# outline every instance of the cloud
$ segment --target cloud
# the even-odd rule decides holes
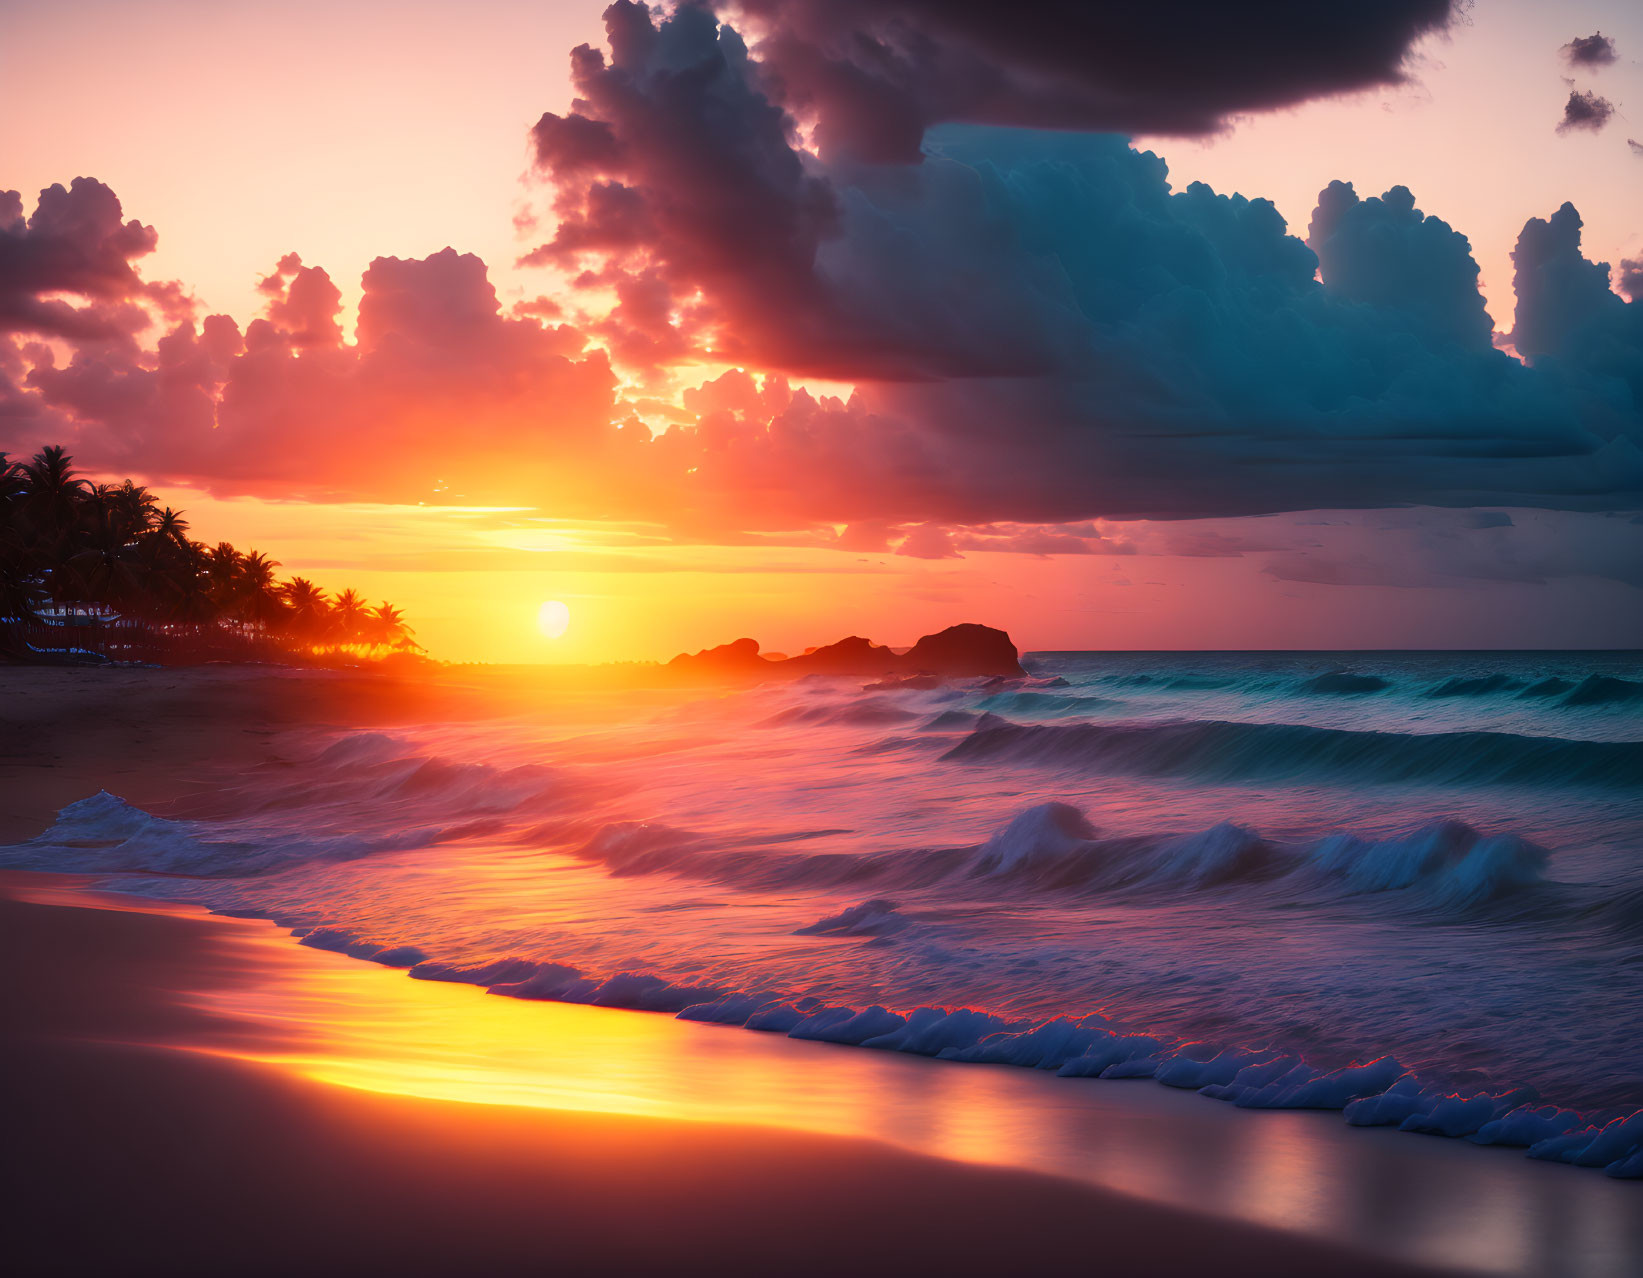
[[[279,330],[295,347],[334,346],[341,343],[341,293],[323,269],[303,266],[299,254],[291,253],[281,258],[275,270],[259,283],[259,290],[269,297],[266,314],[269,323]]]
[[[482,261],[450,249],[423,259],[378,258],[365,274],[354,343],[341,339],[336,288],[322,268],[284,257],[265,281],[266,314],[243,329],[225,316],[176,320],[155,346],[71,340],[69,359],[39,340],[49,315],[0,346],[0,443],[67,438],[89,463],[193,480],[225,492],[545,506],[564,518],[643,519],[695,538],[796,531],[866,550],[1119,553],[1073,525],[1096,518],[1184,520],[1405,505],[1633,509],[1643,489],[1642,307],[1609,291],[1607,266],[1584,259],[1574,209],[1530,221],[1519,244],[1514,358],[1495,347],[1468,240],[1400,186],[1367,198],[1343,182],[1322,191],[1303,242],[1267,200],[1171,186],[1166,162],[1118,137],[952,123],[924,129],[919,163],[868,163],[812,153],[771,63],[697,5],[663,18],[621,2],[608,11],[609,52],[575,51],[576,104],[532,130],[538,164],[555,186],[556,228],[531,255],[616,301],[610,316],[563,324],[539,304],[502,312]],[[661,407],[656,372],[707,359],[734,368]],[[813,394],[788,382],[804,375],[855,383],[849,399]],[[1244,553],[1204,539],[1186,553]],[[929,18],[939,34],[961,18]]]
[[[81,343],[66,364],[40,346],[29,349],[20,383],[35,406],[70,429],[18,440],[18,426],[6,430],[16,451],[62,437],[90,465],[200,483],[219,493],[447,502],[535,490],[546,496],[623,471],[622,454],[634,432],[617,426],[613,373],[603,352],[587,352],[575,331],[502,315],[481,260],[448,249],[421,260],[378,258],[364,274],[355,345],[344,345],[337,320],[338,292],[324,271],[287,256],[264,283],[268,312],[241,331],[231,318],[218,315],[178,324],[150,350]]]
[[[1388,0],[1372,5],[1309,2],[1251,7],[1206,0],[1166,0],[1142,6],[1110,0],[1030,0],[1008,5],[970,0],[727,0],[718,7],[755,33],[763,86],[774,102],[811,128],[822,157],[882,163],[915,162],[925,128],[944,121],[1151,134],[1206,134],[1225,128],[1230,116],[1400,82],[1413,43],[1451,23],[1456,10],[1449,0]]]
[[[1619,277],[1617,283],[1619,290],[1627,296],[1634,304],[1643,300],[1643,256],[1635,259],[1623,259],[1620,265]]]
[[[41,192],[34,212],[25,220],[20,193],[0,190],[0,333],[19,332],[83,341],[128,340],[152,323],[147,307],[155,304],[168,311],[187,310],[176,287],[144,282],[133,263],[154,250],[158,236],[152,227],[124,219],[120,203],[112,190],[94,179],[77,178],[68,189],[56,184]],[[82,299],[78,306],[58,296],[67,293]]]
[[[951,534],[939,525],[931,524],[921,524],[910,529],[897,548],[895,553],[922,559],[962,558],[960,551],[955,547]]]
[[[1611,102],[1592,91],[1572,90],[1565,105],[1563,117],[1557,127],[1559,133],[1579,130],[1593,132],[1600,131],[1614,114],[1614,107]]]
[[[915,519],[940,523],[1067,521],[1092,515],[1171,517],[1417,501],[1598,503],[1639,483],[1638,414],[1624,387],[1581,381],[1565,366],[1528,369],[1495,349],[1468,241],[1401,188],[1364,200],[1343,183],[1325,190],[1305,244],[1291,235],[1270,202],[1169,186],[1164,162],[1116,138],[948,125],[923,133],[924,160],[914,166],[828,162],[802,149],[769,65],[697,7],[660,20],[621,4],[611,9],[611,57],[580,49],[573,59],[580,104],[537,125],[538,159],[557,186],[562,223],[542,252],[598,281],[657,289],[636,332],[749,366],[857,382],[848,405],[796,396],[768,415],[721,414],[696,479],[811,517]]]
[[[1342,528],[1333,529],[1319,545],[1282,550],[1262,565],[1262,572],[1276,579],[1322,585],[1436,588],[1482,583],[1537,585],[1569,578],[1592,578],[1643,588],[1643,526],[1629,516],[1540,511],[1500,512],[1501,520],[1481,523],[1469,516],[1475,513],[1426,509],[1384,515],[1362,514]]]
[[[1335,181],[1321,193],[1308,230],[1307,244],[1318,256],[1320,270],[1332,296],[1387,309],[1399,315],[1430,340],[1475,348],[1488,343],[1494,327],[1478,289],[1479,272],[1467,239],[1441,219],[1421,213],[1409,188],[1397,185],[1380,198],[1360,199],[1350,184]]]
[[[1570,66],[1587,70],[1598,69],[1613,64],[1617,59],[1617,50],[1613,39],[1604,35],[1599,31],[1590,36],[1575,38],[1561,47],[1560,52]]]
[[[1633,139],[1628,138],[1627,143],[1633,155],[1637,157],[1643,157],[1643,144]]]
[[[1617,409],[1643,413],[1643,304],[1627,302],[1611,290],[1609,265],[1585,259],[1580,250],[1582,221],[1574,207],[1566,202],[1548,219],[1532,218],[1525,224],[1512,255],[1516,298],[1515,325],[1509,339],[1516,350],[1537,365],[1561,372],[1573,370],[1586,375],[1580,382],[1593,394],[1607,394]],[[1638,283],[1635,263],[1622,263],[1621,285],[1635,297]]]

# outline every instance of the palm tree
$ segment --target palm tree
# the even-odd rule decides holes
[[[295,650],[330,642],[341,648],[417,648],[402,612],[386,601],[371,609],[354,589],[343,591],[332,606],[321,588],[300,577],[282,584],[276,578],[277,563],[257,550],[242,554],[227,541],[209,548],[188,538],[189,522],[179,510],[161,506],[152,493],[133,481],[92,484],[80,476],[62,446],[48,446],[24,463],[0,451],[0,648],[24,659],[37,654],[28,627],[39,622],[42,609],[53,602],[71,611],[86,603],[115,610],[118,636],[105,652],[164,656],[235,655],[253,641],[259,651],[275,641]],[[207,642],[179,647],[172,640],[180,627]]]
[[[77,504],[90,490],[86,481],[76,476],[71,464],[72,460],[61,445],[49,445],[23,466],[27,484],[27,503],[32,513],[56,529],[64,529],[73,522]]]
[[[31,620],[42,598],[30,539],[25,532],[22,511],[28,492],[26,470],[22,464],[11,460],[7,454],[0,452],[0,619]]]
[[[182,512],[175,511],[167,505],[156,519],[152,530],[156,536],[176,542],[183,542],[190,522],[183,518]]]
[[[110,490],[100,485],[85,504],[75,546],[62,558],[58,592],[101,603],[127,613],[142,613],[152,591],[151,564],[131,536],[125,513],[118,502],[103,499]]]
[[[241,620],[259,631],[266,631],[283,616],[283,605],[274,573],[277,563],[258,551],[252,550],[239,559],[234,605]]]
[[[167,621],[197,630],[218,625],[222,617],[208,570],[208,551],[203,545],[180,536],[170,543],[161,571],[161,581],[164,594],[163,608]]]
[[[6,452],[0,450],[0,502],[8,506],[13,502],[21,500],[27,493],[27,473],[24,466],[21,462],[12,461]]]
[[[75,474],[69,457],[61,446],[46,447],[22,467],[25,486],[19,512],[22,535],[33,550],[41,581],[49,595],[69,604],[79,602],[72,582],[62,580],[60,568],[72,552],[72,536],[81,503],[91,491],[86,482]]]
[[[220,612],[226,615],[231,612],[236,599],[236,592],[240,578],[241,554],[231,543],[221,542],[205,553],[205,570],[209,591]]]
[[[100,485],[96,494],[113,509],[121,526],[129,538],[135,539],[152,528],[156,517],[157,499],[145,488],[128,479],[118,486]]]
[[[415,633],[406,622],[401,611],[390,603],[384,601],[369,612],[368,627],[373,647],[418,648],[411,636]]]
[[[298,577],[290,580],[280,589],[287,607],[286,619],[287,629],[293,638],[310,645],[318,642],[325,634],[329,620],[330,605],[324,592],[307,579]]]
[[[332,607],[332,619],[336,640],[340,646],[358,646],[365,638],[366,605],[364,599],[358,592],[350,588],[343,591],[338,595]]]

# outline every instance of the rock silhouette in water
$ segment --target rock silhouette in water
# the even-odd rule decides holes
[[[781,663],[784,674],[861,675],[885,673],[898,669],[898,657],[890,648],[874,644],[868,639],[858,636],[850,636],[835,643],[819,647]]]
[[[760,656],[758,642],[750,638],[741,638],[729,643],[705,649],[693,654],[681,653],[667,663],[667,669],[681,673],[721,677],[741,677],[767,674],[776,663]]]
[[[691,654],[680,654],[667,663],[666,670],[682,676],[715,679],[757,679],[806,675],[934,677],[1022,677],[1026,673],[1020,664],[1016,647],[1005,631],[968,622],[923,637],[904,655],[859,636],[852,636],[786,660],[761,657],[757,641],[746,638]]]
[[[945,675],[959,677],[1024,676],[1026,672],[1020,664],[1016,647],[1004,631],[974,623],[962,623],[921,638],[903,658],[903,668],[911,673]]]

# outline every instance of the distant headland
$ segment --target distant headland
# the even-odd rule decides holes
[[[722,681],[755,681],[811,675],[871,677],[901,681],[915,678],[1024,677],[1017,648],[1006,631],[975,623],[961,623],[921,638],[904,653],[853,635],[794,657],[763,656],[757,641],[747,637],[691,654],[682,652],[663,667],[670,675],[687,680]]]

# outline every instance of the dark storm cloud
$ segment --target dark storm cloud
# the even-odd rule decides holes
[[[1275,0],[1239,5],[1217,0],[1161,0],[1147,5],[1115,0],[724,0],[716,6],[757,34],[756,48],[772,98],[814,126],[823,156],[902,163],[915,158],[926,126],[955,121],[1097,131],[1202,134],[1223,128],[1229,116],[1400,81],[1413,42],[1448,25],[1455,13],[1451,0]]]
[[[1617,50],[1612,38],[1597,32],[1590,36],[1579,37],[1562,46],[1560,51],[1569,66],[1584,69],[1597,69],[1613,64],[1617,59]]]
[[[1614,114],[1614,107],[1611,102],[1591,91],[1572,90],[1565,106],[1563,117],[1557,127],[1558,133],[1581,130],[1593,132],[1600,131]]]
[[[631,281],[668,291],[633,313],[633,330],[659,345],[684,343],[728,361],[859,382],[848,405],[796,394],[772,412],[719,412],[694,481],[813,518],[1057,522],[1093,516],[1173,518],[1406,502],[1599,505],[1637,491],[1643,472],[1637,407],[1623,357],[1599,363],[1532,351],[1545,367],[1528,367],[1495,349],[1468,241],[1399,187],[1369,200],[1339,182],[1324,190],[1304,243],[1265,200],[1170,188],[1164,161],[1110,137],[949,125],[928,132],[919,165],[825,163],[799,149],[762,68],[735,34],[695,8],[658,23],[622,4],[612,8],[611,60],[581,50],[573,61],[582,102],[570,118],[547,117],[537,131],[544,170],[557,180],[562,229],[542,251],[604,283]],[[1591,322],[1608,304],[1585,295],[1549,327]],[[619,230],[604,229],[603,191],[621,191]]]

